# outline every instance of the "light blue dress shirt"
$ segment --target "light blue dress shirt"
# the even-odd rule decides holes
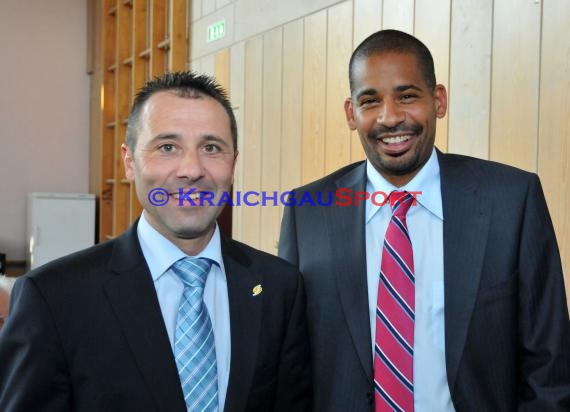
[[[393,190],[422,191],[416,196],[418,203],[411,206],[407,214],[407,224],[413,248],[415,276],[414,377],[414,404],[416,412],[424,412],[436,411],[441,412],[454,411],[452,403],[446,374],[445,347],[443,256],[443,218],[439,163],[434,149],[427,163],[410,182],[401,188],[397,188],[383,178],[367,160],[367,181],[366,190],[371,194],[379,190],[389,195]],[[365,217],[366,258],[372,353],[374,353],[374,345],[376,325],[375,319],[379,273],[384,236],[392,213],[389,202],[382,206],[375,205],[370,201],[366,201]],[[377,196],[377,202],[382,202],[384,196]]]
[[[184,287],[182,282],[176,274],[170,268],[173,263],[187,255],[171,242],[154,229],[148,222],[143,212],[137,228],[138,236],[142,251],[152,276],[171,346],[174,352],[174,336],[179,304],[182,297]],[[219,411],[223,411],[229,378],[231,346],[230,333],[230,318],[227,282],[221,251],[220,229],[216,226],[214,234],[206,247],[197,257],[205,257],[211,259],[217,263],[212,266],[208,275],[204,291],[204,301],[211,319],[214,333],[218,378],[218,391]]]

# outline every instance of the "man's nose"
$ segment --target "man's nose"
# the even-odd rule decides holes
[[[204,167],[203,160],[197,150],[186,150],[181,158],[179,163],[177,172],[177,176],[181,178],[185,178],[191,181],[195,181],[199,179],[204,176]]]
[[[396,102],[388,100],[385,100],[378,113],[377,122],[378,123],[388,128],[392,128],[397,126],[401,123],[405,121],[405,113],[401,106]]]

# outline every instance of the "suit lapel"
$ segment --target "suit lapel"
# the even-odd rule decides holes
[[[109,301],[123,330],[125,337],[146,384],[141,390],[147,390],[154,399],[158,410],[165,411],[186,410],[176,366],[151,275],[139,245],[136,230],[136,224],[116,240],[110,262],[110,269],[117,275],[104,285]]]
[[[231,365],[225,406],[225,410],[245,410],[247,398],[251,387],[257,360],[258,348],[263,301],[265,294],[253,295],[253,288],[257,285],[262,285],[262,274],[251,271],[251,262],[247,256],[241,252],[234,242],[228,239],[222,239],[222,252],[228,286],[228,293],[230,312],[231,356]]]
[[[366,260],[366,252],[364,230],[364,201],[358,206],[331,206],[327,226],[332,250],[335,255],[340,254],[341,267],[334,270],[337,274],[337,285],[343,312],[359,358],[365,373],[372,383],[372,371],[371,336],[369,318]],[[366,163],[364,162],[336,181],[337,188],[346,188],[352,190],[352,194],[357,191],[364,191],[366,182]]]
[[[462,158],[441,154],[438,150],[438,156],[440,165],[442,198],[444,222],[443,227],[444,257],[444,276],[446,365],[448,382],[452,395],[468,330],[470,318],[474,307],[481,274],[486,243],[490,220],[490,203],[481,192],[477,178],[472,170],[467,166]]]

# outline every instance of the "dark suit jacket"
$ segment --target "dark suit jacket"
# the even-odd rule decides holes
[[[443,209],[446,371],[452,400],[457,411],[570,411],[570,329],[560,259],[553,229],[538,177],[511,167],[468,157],[438,153],[440,166]],[[312,350],[315,411],[371,411],[373,407],[373,366],[367,293],[364,218],[364,202],[358,207],[314,207],[306,203],[302,206],[286,207],[279,244],[279,255],[299,266],[305,280],[309,328]],[[294,191],[298,200],[307,191],[314,200],[318,192],[335,192],[339,187],[364,192],[366,181],[365,163],[361,162],[346,167],[320,180]]]
[[[0,412],[72,411],[171,412],[186,411],[176,366],[151,276],[141,251],[135,226],[116,239],[52,262],[31,272],[18,281],[13,292],[10,317],[0,335]],[[225,411],[307,410],[310,404],[310,378],[303,284],[299,272],[286,262],[235,241],[223,239],[222,249],[228,284],[231,336],[231,364]],[[261,294],[253,297],[252,288],[260,283],[264,289]]]

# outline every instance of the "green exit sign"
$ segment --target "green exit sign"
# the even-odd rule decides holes
[[[224,37],[226,33],[225,24],[225,20],[224,20],[217,22],[209,26],[208,27],[208,32],[207,41],[209,42],[214,41],[220,39]]]

